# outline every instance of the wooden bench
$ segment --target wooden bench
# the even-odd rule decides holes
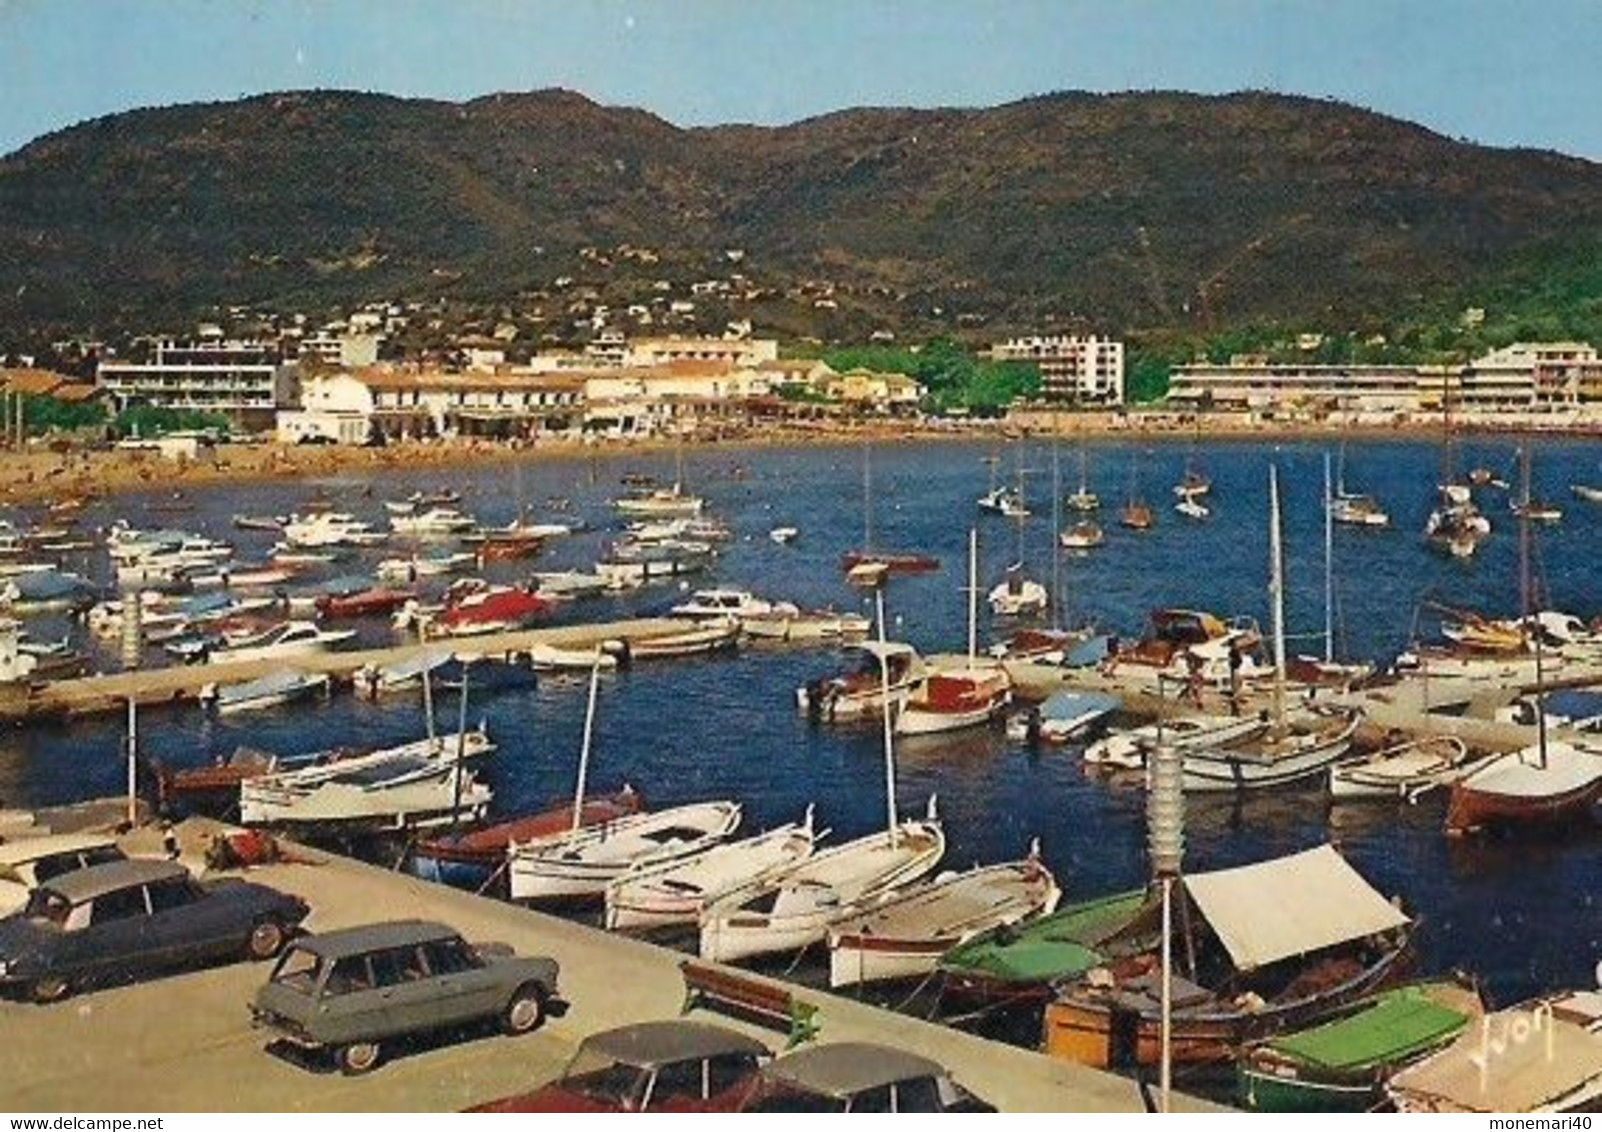
[[[786,1049],[816,1037],[820,1024],[817,1019],[818,1006],[797,999],[794,994],[782,986],[694,960],[682,960],[680,966],[686,992],[681,1013],[687,1013],[699,1005],[721,1008],[727,1013],[772,1026],[787,1033]]]

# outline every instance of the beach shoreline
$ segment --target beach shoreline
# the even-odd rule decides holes
[[[210,459],[173,460],[149,450],[57,448],[35,441],[27,450],[7,452],[0,462],[0,507],[26,507],[131,494],[168,493],[178,497],[210,487],[437,469],[443,472],[470,463],[594,458],[614,462],[672,452],[682,443],[689,450],[738,452],[791,447],[813,447],[870,442],[877,445],[936,442],[1041,441],[1053,438],[1093,441],[1142,439],[1151,443],[1241,441],[1292,443],[1353,439],[1371,441],[1417,441],[1438,438],[1442,433],[1436,425],[1291,422],[1247,423],[1221,419],[1102,414],[1063,414],[1053,427],[1019,427],[1005,422],[939,427],[895,420],[858,423],[850,426],[749,428],[686,437],[598,438],[543,437],[532,441],[512,442],[465,438],[366,447],[293,445],[265,442],[221,444]],[[1554,440],[1596,439],[1596,432],[1566,430],[1533,433]],[[1526,436],[1530,430],[1465,428],[1469,436]]]

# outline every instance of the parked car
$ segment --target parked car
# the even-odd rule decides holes
[[[244,956],[261,961],[276,956],[310,910],[306,902],[263,885],[230,879],[201,884],[180,864],[171,861],[123,860],[64,873],[35,889],[24,910],[0,920],[0,985],[24,988],[36,1002],[50,1002],[101,982],[127,979],[226,956]]]
[[[845,1042],[816,1046],[776,1059],[764,1068],[758,1085],[740,1112],[851,1112],[855,1113],[992,1112],[997,1110],[958,1085],[943,1066],[933,1061],[901,1050],[869,1043]]]
[[[314,1051],[331,1051],[340,1069],[350,1076],[377,1067],[389,1042],[407,1035],[497,1018],[508,1034],[523,1034],[538,1028],[557,993],[558,964],[552,959],[519,957],[469,945],[454,929],[432,922],[397,920],[299,938],[284,952],[267,983],[257,991],[252,1008],[255,1023],[294,1045]]]
[[[501,1099],[469,1110],[476,1112],[737,1112],[757,1083],[760,1067],[771,1055],[766,1046],[751,1037],[720,1026],[688,1021],[659,1021],[626,1026],[598,1033],[584,1040],[560,1079],[531,1093]]]
[[[0,916],[9,915],[25,907],[32,891],[40,885],[68,872],[97,865],[126,859],[111,833],[69,833],[22,838],[0,844]]]

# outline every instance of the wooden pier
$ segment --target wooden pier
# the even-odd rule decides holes
[[[689,626],[682,620],[651,618],[432,640],[376,649],[314,653],[283,658],[137,669],[56,681],[0,695],[0,721],[20,722],[127,710],[130,699],[141,706],[196,700],[207,685],[243,682],[288,669],[329,675],[346,682],[363,667],[395,665],[423,654],[448,650],[475,657],[502,657],[527,652],[536,644],[571,649],[586,649],[613,639],[631,643],[682,632]]]

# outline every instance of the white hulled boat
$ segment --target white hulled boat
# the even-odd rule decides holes
[[[349,630],[323,630],[311,622],[294,621],[282,623],[262,631],[225,635],[222,647],[210,650],[209,659],[216,663],[225,663],[284,658],[324,652],[332,646],[354,638],[356,632]]]
[[[608,884],[632,871],[693,857],[723,842],[739,825],[742,807],[731,801],[714,801],[631,815],[602,825],[585,827],[554,840],[513,845],[509,851],[509,890],[512,900],[531,901],[603,897]]]

